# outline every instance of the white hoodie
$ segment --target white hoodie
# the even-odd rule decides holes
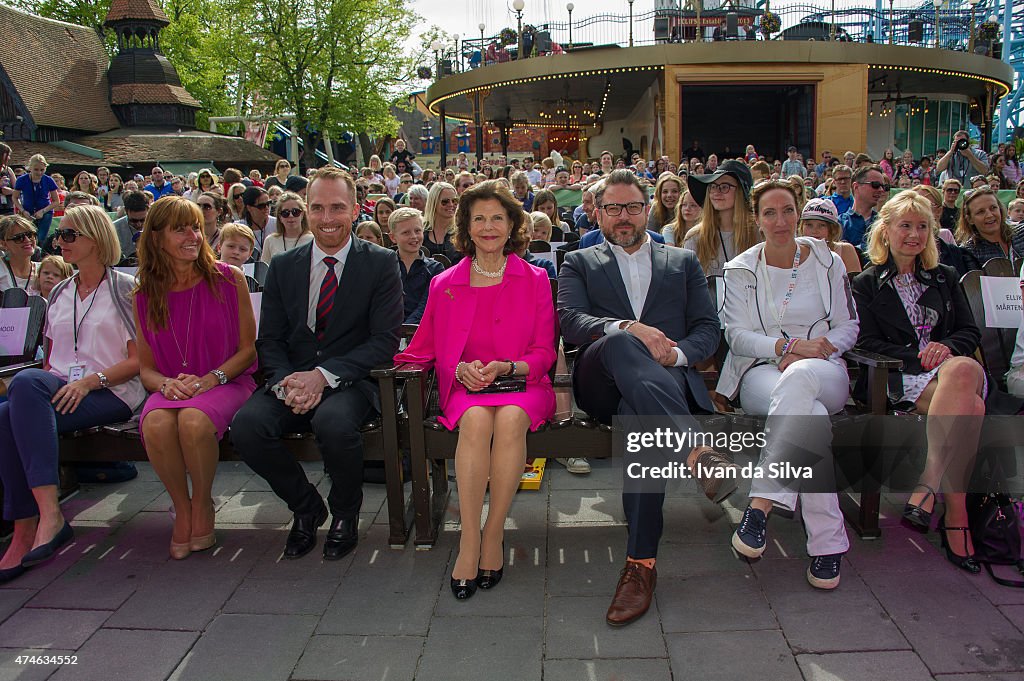
[[[734,257],[724,267],[725,300],[722,315],[729,352],[724,363],[716,391],[731,400],[738,393],[742,377],[753,366],[777,357],[774,346],[783,335],[777,320],[768,312],[765,287],[759,279],[758,260],[764,247],[763,242]],[[797,244],[809,246],[817,276],[818,286],[826,314],[819,320],[788,320],[811,328],[806,338],[812,339],[825,336],[838,350],[829,360],[842,363],[841,355],[853,347],[858,337],[859,327],[846,270],[840,256],[830,250],[825,242],[807,237],[797,237]]]

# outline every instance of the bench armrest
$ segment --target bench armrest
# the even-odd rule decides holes
[[[844,353],[843,358],[848,360],[871,368],[875,368],[893,370],[900,370],[903,366],[902,360],[867,351],[858,348],[854,348]]]
[[[23,370],[33,368],[42,368],[44,362],[40,361],[33,361],[0,367],[0,378],[10,378]]]

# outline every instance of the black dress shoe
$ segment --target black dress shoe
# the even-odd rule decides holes
[[[53,557],[58,549],[73,538],[74,534],[73,530],[69,523],[65,522],[63,526],[53,538],[45,544],[39,546],[25,554],[21,562],[22,567],[27,568],[43,563]]]
[[[317,530],[328,519],[328,509],[322,505],[320,510],[314,515],[295,515],[292,527],[288,535],[283,555],[284,559],[296,559],[311,551],[316,545]]]
[[[334,518],[331,524],[324,543],[323,556],[325,560],[339,560],[356,548],[358,540],[358,517],[353,519],[342,519]]]
[[[0,569],[0,584],[6,583],[11,581],[27,571],[27,568],[20,565],[14,567],[5,569]]]
[[[495,587],[500,582],[503,575],[503,567],[496,570],[479,570],[478,574],[476,578],[476,583],[479,588],[487,590]]]
[[[466,600],[472,597],[477,592],[477,583],[475,579],[461,580],[456,580],[453,576],[451,579],[451,589],[454,596],[457,600]]]

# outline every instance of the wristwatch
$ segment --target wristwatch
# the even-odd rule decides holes
[[[516,363],[512,360],[507,360],[510,367],[509,372],[505,375],[510,377],[515,375],[516,371]]]
[[[99,381],[100,388],[105,389],[109,387],[109,381],[105,374],[101,372],[96,372],[96,375]]]
[[[215,369],[209,372],[214,375],[220,385],[224,385],[229,381],[228,377],[225,372],[218,369]]]

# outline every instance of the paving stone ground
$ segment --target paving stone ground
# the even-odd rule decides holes
[[[63,681],[538,681],[919,681],[1024,681],[1024,592],[997,586],[985,575],[971,576],[950,566],[938,549],[938,535],[909,532],[896,522],[902,498],[883,498],[883,539],[867,542],[853,537],[837,591],[820,592],[807,585],[803,529],[797,519],[771,517],[768,552],[752,564],[734,554],[728,541],[746,500],[739,494],[717,508],[689,488],[676,489],[667,499],[656,603],[643,619],[621,630],[606,626],[603,618],[624,559],[625,531],[619,493],[620,468],[615,462],[595,461],[591,476],[572,476],[556,464],[549,465],[542,489],[518,494],[507,522],[505,579],[496,589],[456,603],[447,584],[458,546],[458,503],[453,497],[444,533],[431,551],[389,549],[383,488],[366,484],[359,549],[341,562],[323,562],[318,550],[297,561],[279,560],[290,518],[287,510],[243,464],[222,463],[216,486],[218,547],[180,562],[166,556],[171,527],[166,494],[148,465],[140,465],[140,478],[125,484],[86,486],[63,505],[77,532],[75,542],[55,559],[0,588],[0,681],[56,680]],[[318,465],[306,464],[312,480],[326,490]],[[77,664],[54,664],[56,656],[70,656]]]

